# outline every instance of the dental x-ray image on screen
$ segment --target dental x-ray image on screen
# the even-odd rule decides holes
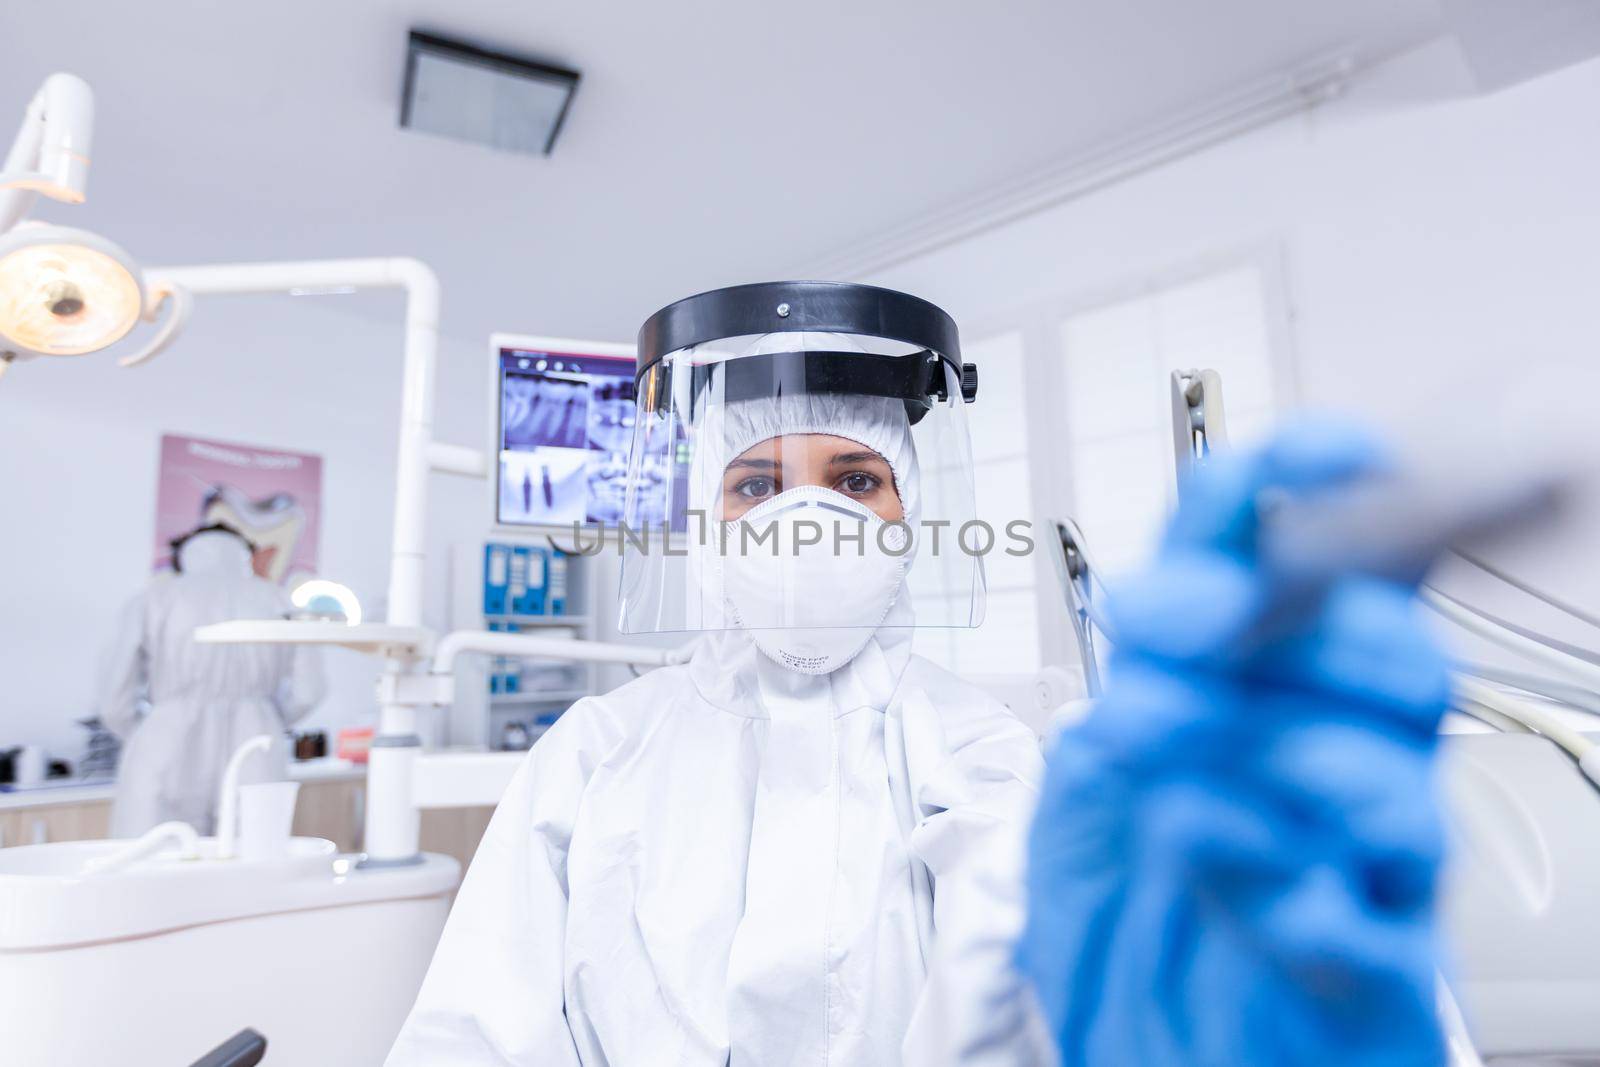
[[[499,460],[496,521],[505,525],[558,525],[615,523],[622,515],[635,408],[634,357],[626,354],[551,350],[505,345],[498,348]],[[654,471],[646,490],[652,500],[663,501],[674,472]],[[653,513],[664,515],[664,504],[658,503]]]

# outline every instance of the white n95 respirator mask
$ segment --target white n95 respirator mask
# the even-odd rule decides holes
[[[901,594],[913,544],[906,524],[887,522],[850,497],[829,488],[808,485],[785,491],[722,526],[720,557],[724,593],[736,626],[750,631],[757,646],[769,657],[793,672],[828,674],[852,660],[869,641]]]

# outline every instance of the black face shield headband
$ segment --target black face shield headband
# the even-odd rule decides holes
[[[977,393],[977,367],[961,363],[956,326],[946,313],[927,301],[890,290],[846,283],[782,282],[739,286],[700,294],[667,306],[647,320],[640,332],[636,378],[642,406],[659,410],[670,395],[668,368],[662,362],[666,354],[734,337],[789,333],[831,333],[881,338],[914,346],[921,350],[900,357],[856,352],[799,350],[748,356],[692,367],[691,404],[698,404],[707,389],[718,388],[723,402],[803,394],[847,394],[888,398],[904,402],[910,423],[916,424],[936,402],[949,402],[954,392],[970,403]]]
[[[903,402],[911,425],[924,418],[934,402],[948,401],[951,392],[946,371],[949,364],[934,353],[925,351],[904,356],[877,355],[858,352],[805,350],[745,356],[720,363],[693,366],[692,405],[702,404],[708,389],[724,403],[795,395],[842,394],[884,398]]]

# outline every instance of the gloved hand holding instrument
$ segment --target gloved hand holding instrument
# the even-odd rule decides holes
[[[1255,453],[1218,456],[1194,475],[1155,562],[1113,591],[1108,608],[1116,648],[1105,693],[1084,722],[1056,741],[1031,841],[1028,926],[1019,953],[1067,1064],[1435,1064],[1444,1056],[1435,1010],[1437,944],[1433,893],[1443,848],[1433,769],[1436,726],[1449,701],[1449,668],[1422,620],[1414,589],[1432,557],[1463,534],[1550,504],[1551,483],[1523,482],[1427,513],[1394,514],[1405,500],[1376,441],[1344,426],[1300,426]]]

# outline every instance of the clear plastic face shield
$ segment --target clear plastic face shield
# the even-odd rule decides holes
[[[838,650],[883,627],[978,626],[984,610],[983,555],[992,539],[976,522],[971,457],[963,406],[976,395],[976,367],[961,364],[956,326],[941,309],[912,296],[867,286],[810,282],[749,285],[707,293],[670,305],[648,320],[640,334],[637,410],[623,523],[615,534],[622,556],[620,629],[627,633],[747,629],[814,632],[789,667],[818,670],[838,660]],[[814,659],[804,651],[811,644],[824,650]]]

